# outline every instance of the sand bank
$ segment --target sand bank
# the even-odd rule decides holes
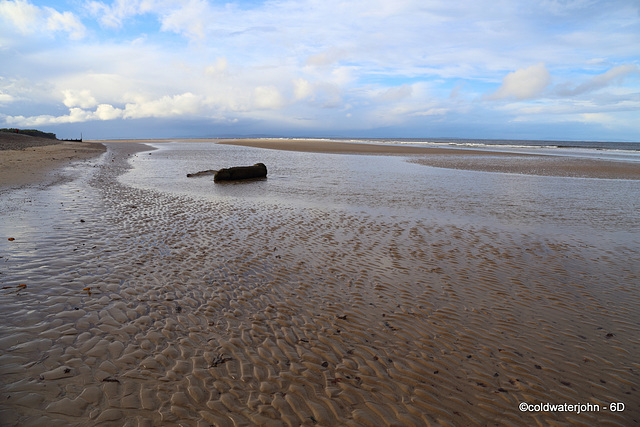
[[[570,235],[542,235],[473,224],[448,224],[435,218],[406,218],[328,209],[255,204],[251,200],[207,201],[124,186],[117,180],[135,147],[109,143],[109,152],[79,180],[30,194],[33,202],[3,214],[0,236],[27,222],[14,242],[0,239],[3,261],[0,265],[0,419],[8,425],[80,426],[85,425],[241,426],[616,425],[634,425],[640,417],[637,385],[640,381],[638,358],[640,258],[637,245],[595,243]],[[521,404],[598,404],[603,410],[521,411]],[[609,411],[611,402],[626,404],[624,411]],[[0,210],[6,206],[9,195],[1,195]]]
[[[0,187],[9,188],[19,187],[30,184],[45,183],[55,180],[51,172],[75,161],[85,160],[97,156],[107,149],[100,143],[60,141],[10,133],[0,132]]]
[[[488,172],[512,173],[547,176],[640,180],[640,163],[570,157],[564,156],[527,154],[499,151],[409,146],[371,143],[353,143],[319,140],[243,139],[225,140],[218,143],[260,148],[321,153],[403,155],[412,157],[411,162],[428,166]]]
[[[385,144],[371,143],[356,143],[325,140],[290,139],[285,140],[279,139],[232,139],[228,140],[220,140],[220,144],[234,145],[283,150],[324,153],[345,154],[377,154],[418,155],[449,155],[453,154],[462,155],[483,155],[488,153],[486,151],[465,149],[454,149]],[[507,153],[494,153],[499,156],[510,156],[513,154]]]
[[[640,180],[640,162],[628,162],[547,155],[543,156],[526,156],[516,155],[495,157],[492,153],[485,153],[481,155],[460,155],[452,154],[445,156],[431,156],[409,160],[412,162],[428,166],[466,170],[546,176],[584,178]]]

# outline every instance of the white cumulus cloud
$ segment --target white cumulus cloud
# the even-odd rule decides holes
[[[69,96],[67,100],[69,108],[69,114],[60,116],[44,115],[26,117],[21,115],[17,116],[5,116],[6,123],[21,126],[31,126],[83,122],[95,120],[111,120],[119,118],[134,119],[156,117],[170,117],[189,116],[202,113],[205,102],[203,98],[190,93],[186,93],[173,96],[164,96],[158,99],[146,100],[140,99],[136,102],[127,103],[122,109],[112,105],[103,103],[98,105],[93,112],[88,105],[94,106],[95,102],[91,103],[85,98],[89,95],[89,100],[94,100],[86,91],[76,92],[68,91]],[[84,105],[85,107],[75,106]]]
[[[551,77],[544,64],[540,63],[535,65],[512,72],[508,74],[503,78],[502,85],[494,93],[489,96],[489,99],[497,99],[514,98],[519,100],[530,99],[539,95],[551,82]]]
[[[92,96],[90,90],[64,90],[63,92],[64,98],[63,102],[65,106],[70,107],[90,108],[96,105],[97,103],[96,99]]]
[[[170,96],[164,96],[158,99],[139,103],[130,103],[125,106],[123,117],[128,118],[166,117],[172,117],[198,113],[202,104],[201,98],[191,93],[185,93],[180,95]]]
[[[116,119],[122,117],[124,113],[122,109],[116,108],[109,104],[100,104],[96,109],[95,114],[94,112],[94,117],[99,120],[111,120]]]

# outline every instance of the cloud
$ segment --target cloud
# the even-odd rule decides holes
[[[602,74],[597,75],[573,88],[571,88],[569,84],[559,86],[556,90],[557,94],[561,96],[574,96],[597,90],[608,86],[611,84],[615,83],[619,84],[623,82],[624,78],[631,74],[640,74],[640,67],[636,65],[627,64],[612,68]]]
[[[204,99],[191,93],[185,93],[173,96],[164,96],[160,98],[147,101],[140,99],[136,102],[127,103],[122,109],[109,104],[99,104],[94,111],[89,110],[86,106],[96,102],[87,91],[76,92],[70,91],[65,91],[65,100],[69,107],[69,114],[60,116],[44,115],[26,117],[21,115],[17,116],[6,116],[5,120],[10,124],[24,126],[44,125],[83,122],[95,120],[111,120],[119,118],[129,119],[154,118],[163,118],[199,115],[203,112]],[[73,105],[85,105],[85,107],[78,107]]]
[[[496,100],[500,99],[513,98],[520,100],[529,99],[536,97],[550,84],[551,78],[543,63],[541,63],[509,73],[503,78],[502,85],[492,94],[488,96],[488,99]]]
[[[431,108],[429,109],[424,111],[420,111],[413,113],[412,112],[412,116],[434,116],[447,114],[450,110],[446,108]]]
[[[202,104],[202,99],[194,94],[188,92],[183,94],[172,96],[164,96],[161,98],[147,102],[137,103],[130,103],[125,106],[123,117],[128,118],[166,117],[171,117],[189,115],[198,113]]]
[[[501,106],[499,110],[505,112],[512,122],[548,123],[587,122],[585,118],[592,118],[592,123],[596,123],[596,117],[608,117],[616,120],[621,129],[633,125],[640,110],[640,94],[631,94],[627,96],[611,97],[589,99],[569,98],[558,99],[554,98],[548,98],[534,102],[515,102]],[[629,123],[624,125],[625,120]]]
[[[11,95],[5,94],[0,94],[0,104],[6,104],[12,102],[14,99]]]
[[[25,0],[17,0],[15,1],[4,1],[0,2],[0,14],[4,19],[6,21],[13,24],[18,30],[24,34],[34,33],[36,22],[41,19],[42,12],[40,8],[29,3]]]
[[[162,30],[175,32],[183,35],[191,39],[198,40],[203,40],[209,27],[208,23],[215,19],[211,8],[208,2],[204,0],[188,0],[182,3],[179,7],[174,8],[165,13],[161,18],[162,26]]]
[[[63,31],[69,33],[69,37],[74,40],[82,39],[86,33],[86,29],[79,19],[71,12],[65,12],[61,13],[49,7],[45,7],[44,9],[48,14],[46,25],[47,29],[54,31]]]
[[[326,50],[312,55],[306,59],[305,64],[309,66],[321,67],[335,64],[349,57],[349,52],[345,49],[340,49],[335,47],[331,47]]]
[[[125,20],[134,16],[154,11],[156,9],[161,10],[162,2],[151,0],[116,0],[110,5],[100,1],[90,1],[86,3],[85,7],[90,14],[98,19],[102,26],[108,28],[121,28]]]
[[[21,115],[19,116],[6,116],[5,120],[7,124],[19,126],[44,126],[54,124],[66,124],[71,123],[84,122],[92,119],[93,114],[83,109],[74,107],[69,109],[69,114],[61,116],[43,115],[27,117]]]
[[[380,101],[385,102],[392,102],[400,100],[407,98],[411,96],[413,92],[413,86],[406,84],[403,85],[386,89],[377,97]]]
[[[302,78],[298,78],[293,81],[294,89],[294,96],[296,100],[301,100],[307,98],[311,98],[313,95],[313,88],[310,82]]]
[[[53,35],[58,32],[63,32],[68,33],[69,38],[76,40],[83,38],[86,34],[86,28],[77,16],[71,12],[66,11],[61,13],[50,7],[39,7],[32,4],[25,0],[16,0],[12,1],[4,0],[0,2],[0,18],[11,25],[23,35],[42,33]]]
[[[214,63],[210,65],[205,68],[205,73],[213,76],[222,75],[226,74],[228,67],[228,60],[224,57],[222,57],[217,59]]]
[[[584,113],[579,116],[583,122],[588,123],[596,123],[608,125],[611,125],[617,121],[610,114],[600,113]]]
[[[278,109],[284,106],[285,101],[283,97],[279,91],[275,86],[261,86],[255,88],[254,93],[254,104],[256,108],[261,109]]]
[[[65,106],[70,107],[90,108],[96,105],[97,102],[89,90],[83,90],[79,91],[73,90],[65,90],[63,92],[64,98],[63,102]]]
[[[99,104],[93,116],[94,117],[99,120],[112,120],[123,117],[124,111],[120,109],[116,108],[109,104]]]

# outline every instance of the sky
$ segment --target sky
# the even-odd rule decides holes
[[[33,128],[55,133],[62,138],[77,138],[81,132],[85,139],[245,136],[326,137],[530,139],[559,140],[640,141],[640,0],[348,0],[208,0],[84,0],[52,1],[0,0],[0,127]]]

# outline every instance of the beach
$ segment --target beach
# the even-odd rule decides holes
[[[69,142],[4,132],[0,132],[0,182],[4,186],[22,186],[36,183],[43,184],[45,180],[52,179],[52,183],[61,178],[49,173],[53,170],[60,169],[67,163],[92,158],[105,151],[105,147],[99,143],[77,142]]]
[[[640,346],[640,219],[637,214],[638,166],[622,162],[476,150],[454,150],[332,142],[243,140],[241,141],[101,141],[107,151],[71,146],[56,164],[39,163],[58,145],[27,148],[10,159],[1,151],[3,165],[31,162],[21,181],[0,174],[0,403],[0,425],[272,426],[577,425],[631,425],[639,422]],[[186,178],[186,173],[264,160],[270,170],[267,179],[241,183],[215,184],[208,178]]]

